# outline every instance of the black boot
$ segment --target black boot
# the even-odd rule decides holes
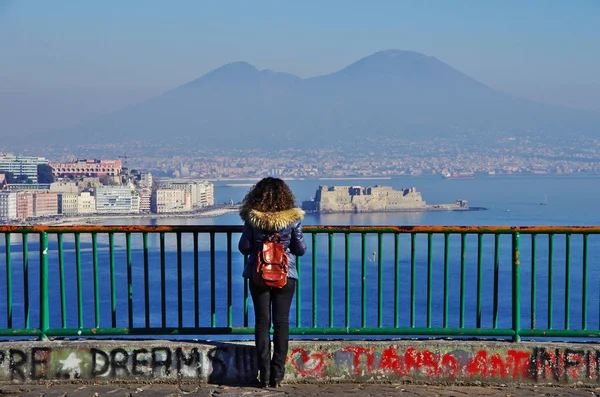
[[[260,387],[263,388],[268,388],[270,384],[269,380],[269,376],[267,373],[261,372],[260,375],[260,381],[259,379]]]
[[[281,383],[283,376],[277,373],[277,371],[274,371],[272,368],[271,370],[271,375],[269,381],[269,386],[275,388],[281,387]]]

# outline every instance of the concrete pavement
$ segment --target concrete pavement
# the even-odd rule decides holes
[[[442,397],[463,396],[504,397],[515,396],[573,396],[580,397],[600,396],[600,389],[541,386],[522,386],[516,385],[479,387],[475,386],[444,386],[401,384],[289,384],[277,389],[261,389],[253,387],[240,387],[209,385],[138,384],[108,385],[57,384],[49,383],[45,385],[0,385],[0,395],[31,397],[98,397],[102,396],[115,397],[196,396],[228,397],[249,396],[262,396],[266,397],[275,396],[306,397],[318,395],[333,397],[345,395],[364,396],[438,396]]]

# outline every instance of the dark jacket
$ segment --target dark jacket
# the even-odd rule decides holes
[[[272,212],[264,212],[242,208],[240,215],[245,222],[243,232],[238,245],[239,251],[243,254],[249,256],[243,272],[243,277],[251,278],[253,273],[253,269],[256,265],[257,255],[258,250],[269,235],[275,232],[279,232],[282,244],[286,250],[289,259],[288,278],[297,279],[298,275],[296,265],[296,256],[302,256],[306,250],[306,245],[303,238],[301,222],[304,216],[304,211],[299,208],[295,208],[288,210]]]

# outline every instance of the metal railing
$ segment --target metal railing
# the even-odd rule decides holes
[[[291,334],[329,335],[464,336],[501,337],[519,341],[521,337],[600,337],[600,227],[462,227],[418,226],[412,227],[304,226],[308,252],[297,260],[299,277],[291,314]],[[105,226],[31,227],[1,226],[4,271],[0,272],[0,336],[37,336],[43,339],[58,336],[131,335],[186,335],[253,334],[253,317],[247,281],[241,277],[245,259],[236,249],[242,226]]]

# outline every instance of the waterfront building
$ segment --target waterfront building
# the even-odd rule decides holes
[[[43,157],[24,156],[4,155],[0,155],[0,172],[10,172],[15,176],[26,176],[33,184],[38,182],[37,169],[38,165],[44,164],[48,164],[48,160]]]
[[[161,185],[162,188],[182,190],[189,194],[192,208],[200,208],[214,205],[214,185],[207,181],[198,180],[180,181],[175,180],[173,181],[169,181]]]
[[[151,210],[155,213],[162,213],[183,212],[192,210],[191,201],[191,194],[183,189],[167,188],[161,188],[153,191],[151,198]]]
[[[17,193],[8,191],[0,191],[0,221],[7,222],[12,220],[17,219]]]
[[[72,215],[76,215],[78,211],[78,194],[72,193],[58,193],[58,213],[67,216]]]
[[[77,210],[78,214],[90,214],[96,212],[96,204],[95,197],[91,193],[86,191],[80,194],[77,199]]]
[[[129,187],[109,186],[95,188],[96,212],[102,214],[125,213],[139,212],[139,196],[133,193]]]
[[[97,159],[87,160],[84,159],[73,162],[62,163],[56,162],[50,162],[49,164],[52,168],[54,177],[64,177],[69,175],[94,177],[95,176],[117,176],[121,174],[122,168],[122,164],[121,160],[95,160]]]
[[[34,209],[33,192],[27,191],[17,191],[17,219],[22,220],[26,220],[26,219],[34,217],[35,213],[34,214]]]
[[[198,187],[199,195],[198,199],[199,207],[205,207],[214,205],[214,184],[207,181],[200,181]]]
[[[34,216],[37,217],[58,215],[58,193],[52,192],[33,192],[33,198]]]

